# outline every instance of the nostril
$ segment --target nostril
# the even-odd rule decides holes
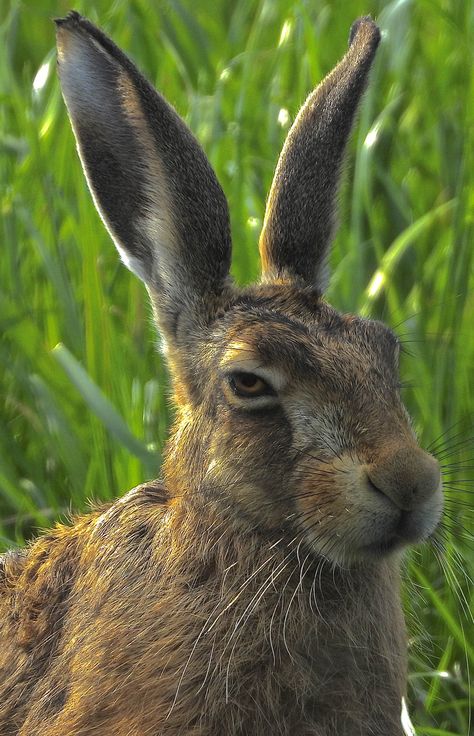
[[[381,488],[375,484],[369,475],[367,475],[367,483],[369,488],[376,493],[382,495],[386,495],[382,489],[381,491]]]

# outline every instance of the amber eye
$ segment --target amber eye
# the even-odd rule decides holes
[[[233,392],[240,397],[257,397],[269,395],[274,396],[275,392],[271,386],[265,381],[255,374],[247,372],[233,372],[228,379]]]

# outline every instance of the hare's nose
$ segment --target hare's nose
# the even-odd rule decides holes
[[[432,456],[415,446],[402,446],[388,453],[383,453],[376,462],[367,468],[369,481],[377,490],[391,499],[396,506],[403,510],[413,510],[431,498],[440,487],[440,469],[439,464]]]

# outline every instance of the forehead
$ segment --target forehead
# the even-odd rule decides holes
[[[225,330],[227,347],[235,346],[235,351],[249,349],[261,359],[263,364],[283,364],[294,369],[299,368],[306,371],[319,370],[325,367],[333,370],[338,364],[364,360],[373,365],[374,361],[383,364],[392,362],[398,341],[392,331],[381,322],[364,319],[351,314],[342,314],[329,305],[314,291],[307,290],[262,288],[241,295],[226,313],[218,331]]]

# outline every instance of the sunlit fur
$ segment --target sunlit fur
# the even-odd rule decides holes
[[[239,291],[229,279],[230,247],[226,202],[200,147],[174,112],[108,38],[75,12],[58,22],[59,68],[64,94],[94,200],[125,261],[146,282],[158,327],[166,339],[176,412],[163,467],[163,480],[143,484],[112,504],[52,530],[23,550],[0,557],[0,736],[85,736],[103,734],[126,736],[402,736],[401,704],[406,688],[406,637],[399,592],[399,558],[404,545],[424,540],[436,528],[442,505],[438,464],[418,445],[398,392],[398,339],[382,324],[339,313],[326,303],[320,289],[331,231],[338,171],[352,122],[380,36],[375,24],[367,17],[354,24],[349,52],[309,99],[296,121],[277,168],[261,241],[264,269],[261,283]],[[253,373],[268,390],[253,396],[235,390],[235,372]],[[305,173],[304,161],[323,167]],[[299,177],[309,175],[302,193]]]
[[[301,547],[299,564],[294,549],[281,544],[281,533],[251,529],[247,520],[229,505],[218,508],[200,496],[171,502],[162,488],[153,484],[136,490],[106,511],[97,512],[42,537],[26,555],[6,557],[1,612],[4,625],[0,664],[3,677],[0,713],[0,733],[60,735],[69,734],[213,734],[396,734],[405,673],[404,632],[398,602],[398,573],[389,561],[355,570],[349,575],[309,556]],[[379,620],[390,621],[390,626],[376,625]]]

